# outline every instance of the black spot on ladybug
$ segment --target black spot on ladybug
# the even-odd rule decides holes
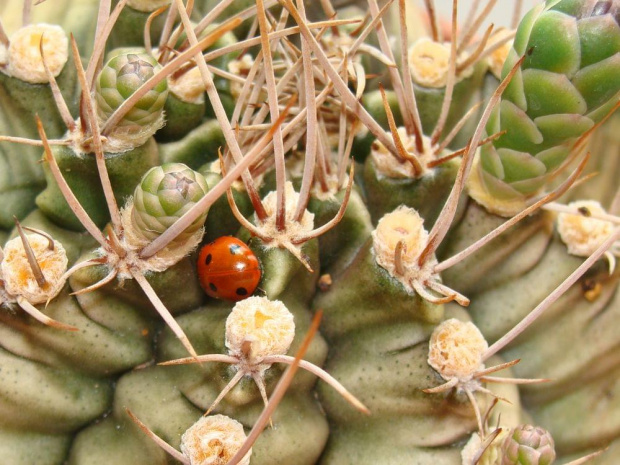
[[[232,255],[236,255],[241,253],[241,248],[240,246],[236,244],[233,244],[229,246],[229,250],[231,254]]]
[[[213,292],[217,292],[217,288],[213,283],[209,283],[209,287]]]
[[[205,264],[208,265],[211,263],[212,259],[212,254],[208,254],[205,260]]]
[[[248,294],[248,292],[245,288],[241,287],[240,287],[236,289],[236,294],[242,296],[244,296]]]

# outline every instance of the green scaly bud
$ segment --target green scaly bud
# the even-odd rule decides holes
[[[555,460],[556,456],[554,442],[549,432],[540,427],[529,425],[523,425],[514,428],[510,436],[504,441],[504,457],[501,465],[551,465]]]
[[[99,118],[105,122],[118,108],[128,98],[161,68],[155,59],[146,53],[136,53],[130,52],[116,55],[103,67],[96,81],[95,96]],[[117,125],[118,130],[124,132],[141,132],[147,129],[151,136],[162,124],[163,109],[168,93],[167,81],[163,80],[151,90],[145,94]]]
[[[144,176],[134,193],[132,220],[133,226],[149,240],[153,240],[163,233],[179,218],[199,201],[209,189],[205,177],[180,163],[169,163],[149,170]],[[184,242],[202,228],[207,215],[206,211],[180,234],[174,242]]]

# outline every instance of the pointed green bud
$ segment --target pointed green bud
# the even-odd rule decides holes
[[[556,456],[553,439],[548,431],[540,427],[529,425],[523,425],[515,427],[509,437],[505,439],[504,446],[505,450],[502,465],[551,465],[555,460]]]
[[[96,81],[95,96],[99,118],[104,122],[116,111],[118,107],[158,71],[161,67],[154,58],[145,53],[137,53],[129,52],[114,56],[102,69]],[[167,81],[164,79],[142,97],[117,125],[124,132],[139,132],[145,127],[157,124],[156,130],[161,126],[162,113],[168,92]]]
[[[146,173],[134,193],[132,220],[133,226],[145,237],[150,240],[155,239],[164,232],[179,218],[197,203],[206,193],[209,189],[205,177],[180,163],[170,163],[153,168]],[[175,242],[182,242],[193,235],[203,227],[207,214],[206,210],[201,216],[188,226],[184,232],[178,236]]]

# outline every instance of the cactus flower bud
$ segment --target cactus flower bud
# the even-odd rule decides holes
[[[154,58],[145,53],[121,53],[111,58],[101,71],[96,81],[95,98],[97,105],[98,117],[105,122],[119,106],[159,70],[160,66]],[[140,133],[146,130],[151,136],[163,123],[163,109],[168,93],[167,81],[163,80],[151,90],[144,95],[116,126],[119,131],[131,133]]]
[[[141,182],[134,192],[132,220],[133,225],[145,238],[152,240],[160,235],[203,197],[208,190],[208,186],[203,176],[180,163],[171,163],[150,169],[143,177]],[[176,240],[182,242],[202,228],[208,212],[204,212],[201,216],[194,221]]]
[[[502,465],[551,465],[554,461],[556,457],[553,439],[548,431],[540,427],[529,425],[521,425],[513,430],[510,436],[506,439],[504,444],[505,450]]]

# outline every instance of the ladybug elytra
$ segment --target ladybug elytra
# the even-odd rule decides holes
[[[243,241],[231,236],[223,236],[202,247],[199,253],[197,268],[200,284],[208,295],[214,298],[236,301],[241,300],[253,294],[261,278],[261,271],[258,259],[249,247]]]

